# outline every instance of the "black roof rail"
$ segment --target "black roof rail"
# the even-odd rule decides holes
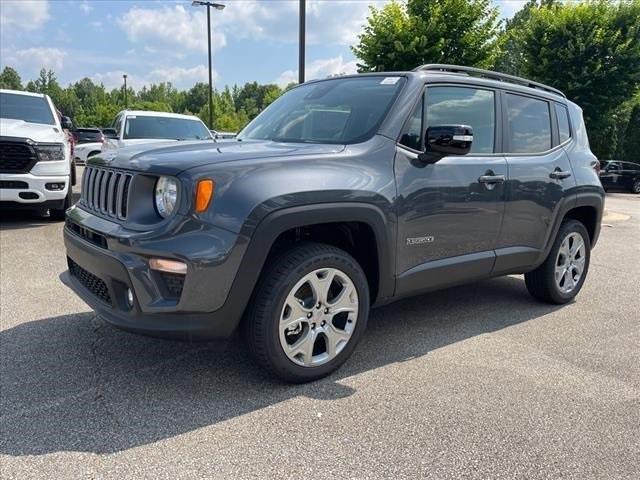
[[[511,75],[482,69],[471,67],[443,64],[427,64],[415,68],[413,71],[438,71],[446,73],[473,75],[500,81],[517,84],[533,88],[544,90],[561,96],[566,98],[565,94],[559,90],[554,88],[534,81]]]

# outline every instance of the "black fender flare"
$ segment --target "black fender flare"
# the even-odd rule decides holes
[[[331,223],[344,221],[366,223],[372,230],[376,238],[378,258],[378,300],[393,296],[395,289],[395,244],[396,228],[392,218],[387,217],[379,207],[371,204],[352,202],[338,202],[296,206],[278,210],[268,214],[260,221],[251,234],[242,231],[240,238],[244,238],[248,243],[230,290],[229,296],[223,307],[239,319],[247,305],[273,245],[279,235],[290,229],[314,224]]]

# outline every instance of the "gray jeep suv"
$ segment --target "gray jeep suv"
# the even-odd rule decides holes
[[[290,90],[266,109],[232,141],[132,147],[92,157],[84,173],[81,201],[68,211],[64,234],[69,269],[60,278],[108,322],[132,332],[189,340],[226,337],[240,327],[257,362],[287,381],[300,382],[321,378],[340,366],[351,354],[365,331],[370,308],[420,293],[495,276],[524,273],[526,286],[535,298],[560,305],[576,297],[586,278],[591,252],[599,233],[605,195],[595,169],[598,160],[591,153],[580,108],[557,90],[525,79],[476,69],[446,65],[426,65],[409,72],[363,74],[309,82]]]

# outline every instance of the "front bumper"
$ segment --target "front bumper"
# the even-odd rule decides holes
[[[30,173],[22,174],[0,174],[0,182],[9,182],[12,188],[0,188],[0,202],[13,202],[26,205],[32,204],[34,208],[38,207],[45,202],[54,202],[59,201],[62,207],[70,187],[70,179],[68,175],[37,176]],[[64,183],[64,188],[60,190],[55,190],[47,189],[46,186],[52,183]]]
[[[228,295],[237,269],[236,263],[241,252],[243,243],[236,234],[213,227],[194,229],[187,219],[182,219],[183,229],[173,229],[170,236],[155,232],[162,239],[151,239],[148,234],[133,233],[125,230],[120,225],[92,215],[76,207],[69,210],[64,233],[64,240],[70,269],[61,274],[61,280],[108,322],[120,328],[142,334],[190,341],[229,337],[238,325],[244,306],[235,305]],[[159,273],[150,269],[148,259],[152,257],[174,259],[187,262],[188,268],[181,294],[177,297],[168,296]],[[133,305],[129,306],[127,299],[127,289],[133,292]],[[213,250],[204,251],[204,245]],[[205,252],[206,258],[199,257]],[[82,274],[78,276],[78,266]]]

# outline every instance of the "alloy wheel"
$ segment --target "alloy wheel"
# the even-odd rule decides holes
[[[322,268],[310,272],[297,282],[286,297],[280,316],[279,329],[280,344],[284,352],[292,362],[305,367],[315,367],[331,361],[344,349],[353,334],[358,316],[358,294],[354,284],[347,274],[336,268]]]
[[[556,258],[555,275],[556,285],[563,294],[567,294],[573,291],[579,283],[584,271],[586,249],[583,237],[578,232],[570,232],[563,240],[561,244]]]

